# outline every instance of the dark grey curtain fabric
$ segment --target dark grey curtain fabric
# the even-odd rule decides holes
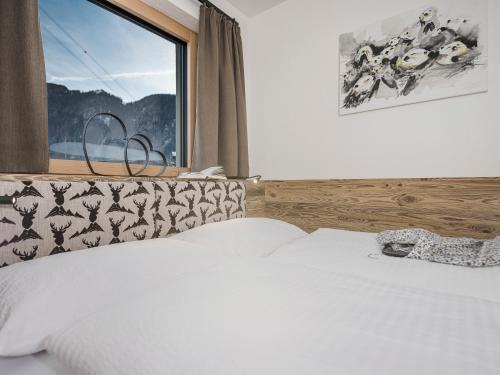
[[[195,135],[195,143],[193,165],[193,170],[200,170],[209,166],[222,165],[225,169],[227,175],[234,177],[247,177],[249,173],[246,106],[243,57],[240,29],[236,23],[219,14],[215,9],[201,6],[200,15],[198,58],[197,123]]]
[[[38,15],[38,0],[0,0],[0,80],[1,84],[0,95],[0,172],[16,172],[23,173],[48,172],[48,134],[47,101],[44,59]]]

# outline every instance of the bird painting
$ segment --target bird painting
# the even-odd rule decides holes
[[[340,35],[340,115],[367,110],[470,93],[487,91],[487,25],[487,0],[479,0],[473,4],[468,0],[448,0],[439,2],[428,7],[391,18],[357,33],[348,33]],[[472,80],[472,73],[477,75]]]

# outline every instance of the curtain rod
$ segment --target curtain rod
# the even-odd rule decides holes
[[[208,0],[198,0],[198,2],[208,7],[214,8],[217,12],[226,17],[232,20],[237,24],[239,24],[238,23],[235,18],[230,16]]]

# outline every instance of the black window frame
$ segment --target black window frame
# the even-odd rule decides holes
[[[188,52],[187,43],[164,30],[131,13],[117,5],[113,4],[106,0],[85,0],[131,22],[145,29],[162,37],[176,45],[176,167],[188,167],[188,160],[187,156],[188,152],[188,90]]]

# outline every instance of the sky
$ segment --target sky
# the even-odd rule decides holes
[[[41,24],[45,58],[47,82],[64,85],[70,89],[84,91],[103,90],[119,97],[126,103],[138,100],[153,94],[176,94],[176,49],[175,44],[121,17],[85,0],[39,0]]]

